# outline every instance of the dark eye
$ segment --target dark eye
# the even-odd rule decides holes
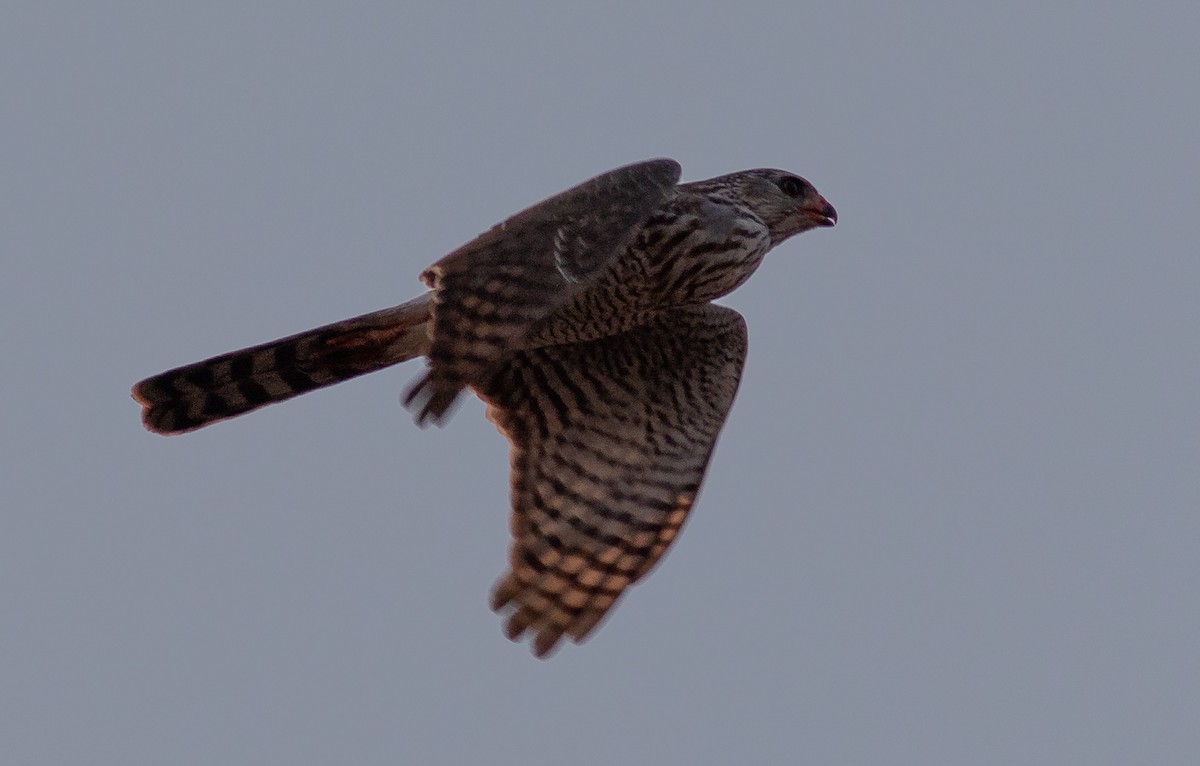
[[[794,198],[799,196],[804,193],[806,184],[802,179],[794,176],[785,176],[779,180],[779,186],[782,191],[789,196]]]

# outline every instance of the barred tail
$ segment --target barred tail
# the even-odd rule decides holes
[[[162,434],[183,433],[410,359],[428,352],[427,324],[432,306],[431,292],[406,303],[160,373],[134,385],[131,396],[143,406],[142,421],[148,430]]]

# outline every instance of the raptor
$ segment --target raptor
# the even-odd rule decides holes
[[[161,434],[183,433],[416,357],[427,356],[427,368],[404,397],[418,423],[442,423],[467,388],[488,404],[488,416],[511,443],[511,564],[492,590],[491,607],[507,614],[505,633],[514,640],[529,632],[535,655],[546,657],[565,636],[578,643],[591,633],[629,587],[648,573],[675,538],[693,504],[738,387],[746,354],[746,324],[738,312],[711,302],[745,283],[771,249],[804,230],[835,225],[838,214],[807,180],[786,171],[758,168],[681,185],[679,164],[660,158],[609,171],[518,213],[436,262],[420,276],[429,291],[407,303],[163,372],[133,386],[146,429]]]

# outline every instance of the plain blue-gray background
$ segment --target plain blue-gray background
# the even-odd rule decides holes
[[[845,3],[80,3],[15,0],[0,13],[0,388],[0,760],[7,764],[1011,764],[1192,764],[1200,762],[1200,193],[1200,4],[1181,2]],[[416,365],[371,376],[188,436],[166,439],[142,431],[128,386],[162,369],[412,298],[424,266],[515,210],[608,168],[653,156],[676,157],[691,180],[753,166],[780,166],[807,176],[840,210],[838,228],[809,233],[774,251],[753,281],[725,301],[747,315],[752,346],[742,388],[692,520],[666,560],[584,647],[568,646],[545,664],[503,638],[485,595],[504,563],[507,540],[506,446],[472,400],[445,429],[418,430],[396,400]]]

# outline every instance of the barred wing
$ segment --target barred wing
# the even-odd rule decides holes
[[[435,293],[428,373],[409,390],[404,403],[417,409],[417,422],[441,421],[464,387],[484,381],[519,345],[531,327],[565,303],[618,256],[645,219],[659,206],[679,179],[680,166],[672,160],[653,160],[613,170],[550,198],[506,220],[431,266],[421,277]]]
[[[546,656],[564,635],[577,642],[587,637],[627,588],[650,570],[676,536],[695,500],[717,437],[733,402],[746,354],[746,328],[740,313],[709,304],[666,311],[643,327],[598,341],[519,352],[477,392],[489,406],[488,416],[511,441],[512,569],[495,584],[491,607],[511,609],[505,632],[514,640],[531,630],[535,655]]]

